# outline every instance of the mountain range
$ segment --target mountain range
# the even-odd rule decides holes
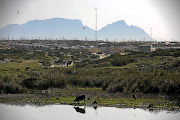
[[[11,24],[4,27],[0,29],[0,38],[3,39],[7,39],[9,35],[10,39],[14,38],[15,39],[23,38],[24,37],[30,39],[38,39],[36,38],[43,39],[49,39],[47,38],[56,39],[77,39],[81,40],[86,38],[92,40],[96,39],[95,38],[95,30],[92,29],[87,26],[84,26],[80,20],[73,20],[62,18],[51,18],[53,19],[37,20],[33,20],[21,25],[17,24]],[[138,39],[136,40],[142,39],[149,40],[151,39],[149,35],[142,29],[136,26],[128,26],[124,20],[121,20],[108,25],[104,27],[97,32],[98,36],[98,40],[106,40],[106,39],[110,40],[119,39],[117,40],[130,39]]]

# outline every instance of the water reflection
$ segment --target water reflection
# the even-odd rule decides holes
[[[110,119],[117,120],[121,119],[126,120],[147,120],[151,119],[156,120],[179,120],[180,116],[180,111],[171,111],[154,109],[148,110],[150,109],[143,109],[135,108],[137,109],[129,108],[125,108],[105,107],[100,107],[94,106],[88,107],[90,106],[78,106],[54,104],[48,105],[42,106],[44,105],[37,106],[39,105],[25,104],[20,103],[6,104],[1,104],[0,102],[0,118],[3,120],[50,120],[48,119],[59,120],[61,119],[66,120],[95,120],[93,119],[100,120],[108,120]]]
[[[83,108],[79,106],[74,106],[74,108],[76,111],[77,112],[84,114],[86,113],[86,106],[83,107]],[[93,106],[94,110],[97,110],[97,105],[95,105]]]
[[[84,115],[85,111],[85,107],[84,109],[79,107],[75,107],[73,108],[77,111],[75,112],[83,113]]]
[[[97,105],[92,107],[95,109],[96,110],[97,109]]]
[[[40,107],[49,106],[53,104],[47,104],[39,103],[33,104],[35,103],[31,103],[17,102],[7,102],[5,103],[0,103],[1,104],[3,104],[8,106],[8,105],[12,106],[23,107],[28,106],[26,105],[33,107]]]

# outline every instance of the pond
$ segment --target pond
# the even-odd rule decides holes
[[[58,104],[48,105],[44,105],[40,106],[28,104],[6,104],[0,103],[0,120],[180,120],[180,111],[159,110],[154,110],[135,108],[137,109],[129,108],[125,108],[105,107],[94,107],[80,106],[64,105]]]

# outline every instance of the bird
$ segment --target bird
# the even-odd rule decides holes
[[[85,29],[85,26],[82,28]]]
[[[149,104],[148,108],[152,108],[153,106],[153,104]]]
[[[96,99],[93,103],[93,104],[97,104],[97,103]]]
[[[133,99],[135,102],[137,97],[136,94],[133,94]]]
[[[19,11],[17,11],[17,14],[19,14]]]

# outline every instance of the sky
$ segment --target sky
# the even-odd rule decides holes
[[[103,26],[104,28],[107,24],[111,24],[116,21],[125,20],[128,25],[132,25],[137,26],[145,30],[145,32],[151,35],[151,32],[150,28],[152,28],[152,38],[159,40],[165,40],[163,39],[170,40],[180,40],[180,22],[177,21],[180,20],[179,8],[180,4],[180,0],[0,0],[0,28],[4,27],[9,24],[22,24],[28,21],[37,19],[40,20],[53,18],[55,17],[71,19],[78,19],[82,21],[83,25],[95,29],[95,8],[97,8],[97,15],[98,25],[97,27],[99,31]],[[19,14],[16,12],[19,11]]]

